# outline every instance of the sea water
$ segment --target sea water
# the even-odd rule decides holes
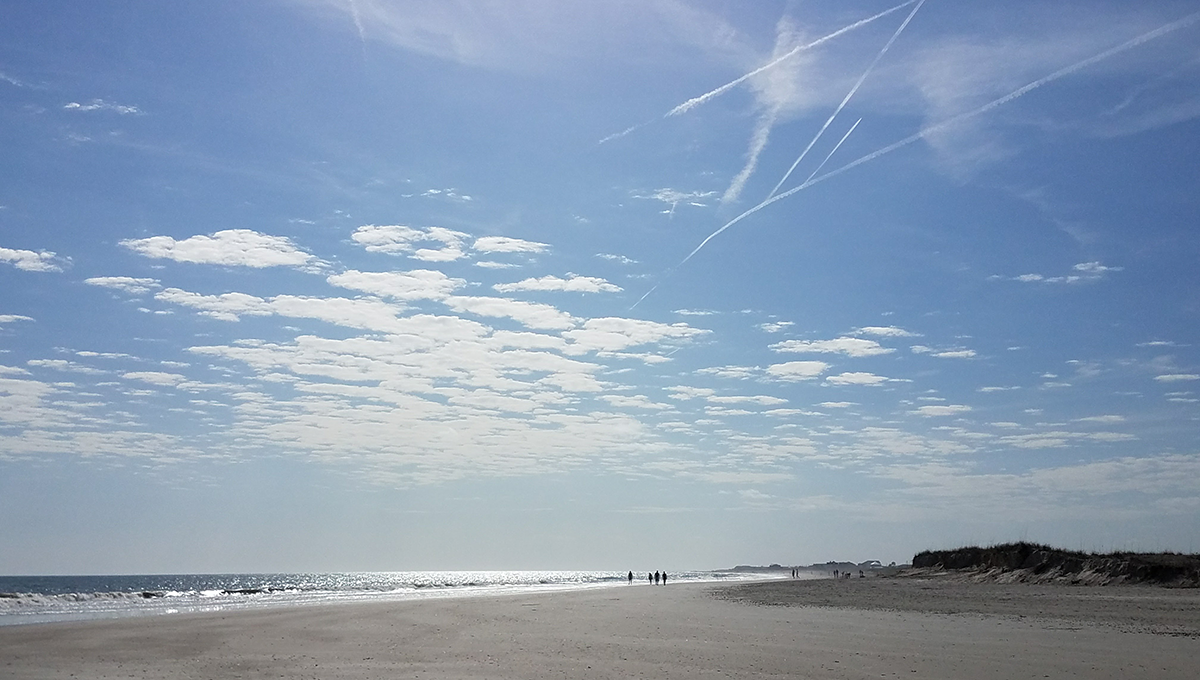
[[[0,576],[0,625],[35,623],[300,605],[407,600],[427,598],[486,596],[500,594],[627,586],[627,572],[597,571],[412,571],[402,572],[237,574],[82,576]],[[734,581],[761,578],[762,575],[724,571],[683,571],[670,573],[670,583]],[[634,574],[634,585],[646,585],[646,573]]]

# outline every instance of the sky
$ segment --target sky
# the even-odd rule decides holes
[[[208,0],[194,3],[50,1],[0,4],[0,558],[0,574],[471,569],[673,569],[874,559],[904,563],[921,550],[1028,539],[1083,550],[1200,550],[1200,17],[1193,2],[699,1]]]

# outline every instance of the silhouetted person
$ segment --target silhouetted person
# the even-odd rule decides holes
[[[657,570],[653,575],[654,584],[658,584],[660,579],[660,574]]]
[[[632,571],[628,571],[628,581],[630,585],[632,584],[633,580],[633,575]]]
[[[664,570],[662,573],[662,584],[666,586],[667,580],[667,574]]]
[[[653,584],[654,580],[654,575],[650,573],[648,573],[648,583]]]

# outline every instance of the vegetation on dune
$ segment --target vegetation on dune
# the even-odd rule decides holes
[[[926,550],[915,555],[912,562],[914,570],[953,570],[973,573],[983,580],[1045,582],[1061,582],[1101,585],[1123,583],[1143,583],[1181,587],[1200,587],[1200,556],[1175,553],[1146,553],[1116,552],[1103,554],[1064,550],[1036,543],[1020,542],[983,547],[970,546],[947,550]]]

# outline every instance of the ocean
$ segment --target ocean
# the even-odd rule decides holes
[[[470,597],[576,589],[628,586],[626,572],[600,571],[412,571],[402,572],[153,575],[75,576],[0,576],[0,625],[7,625],[157,615],[320,604],[391,601],[447,597]],[[720,571],[683,571],[670,573],[669,583],[742,581],[764,578],[761,574]],[[634,574],[634,586],[648,585],[645,572]]]

